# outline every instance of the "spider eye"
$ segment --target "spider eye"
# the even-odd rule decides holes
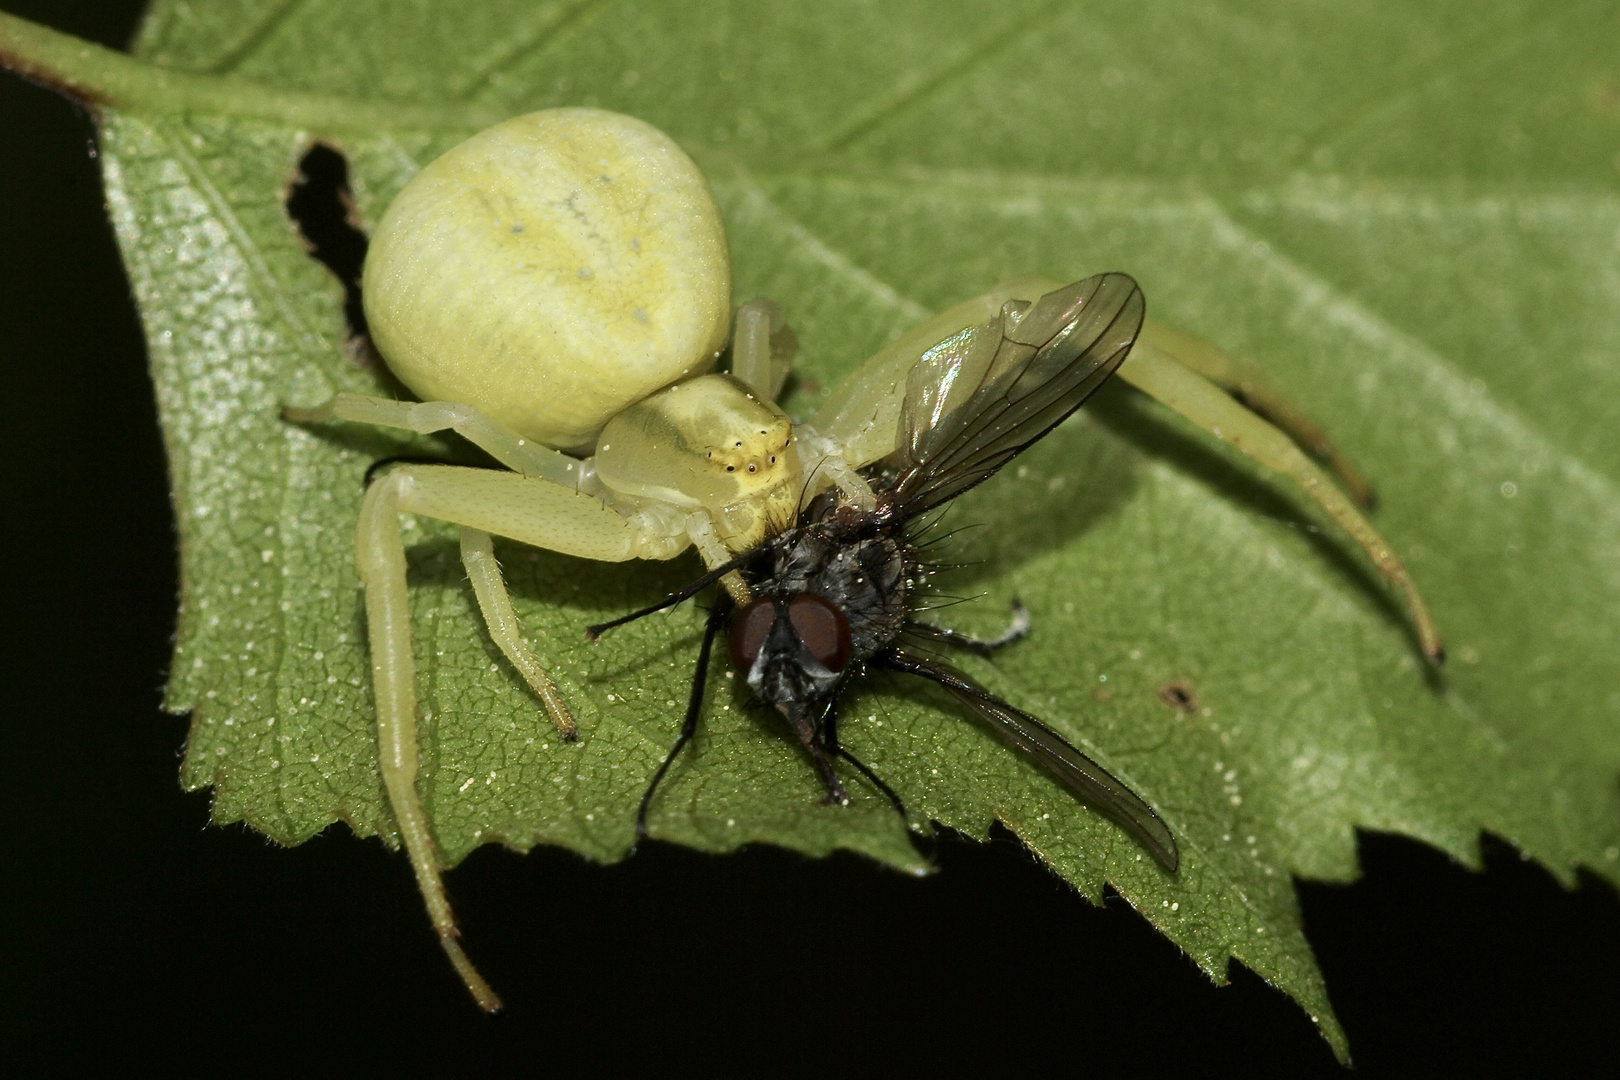
[[[729,642],[732,659],[737,668],[744,672],[750,671],[775,621],[775,611],[774,602],[767,598],[758,598],[742,608],[733,618],[730,625]]]
[[[832,672],[841,671],[848,662],[851,651],[851,639],[848,623],[843,613],[820,597],[809,594],[799,594],[788,603],[788,617],[793,630],[805,647],[817,661]]]

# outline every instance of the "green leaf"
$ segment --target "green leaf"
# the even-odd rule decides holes
[[[1620,545],[1620,364],[1620,190],[1620,18],[1608,4],[1251,5],[970,3],[313,5],[157,3],[129,60],[0,17],[0,55],[102,103],[104,167],[111,210],[144,319],[170,452],[184,555],[182,613],[168,706],[194,712],[184,781],[215,788],[215,813],[294,844],[341,818],[360,833],[393,833],[377,774],[351,538],[363,471],[404,444],[363,429],[311,432],[281,422],[279,406],[382,385],[344,353],[340,286],[305,253],[281,205],[299,160],[317,137],[345,153],[360,217],[371,223],[416,168],[494,118],[557,104],[593,104],[642,116],[681,140],[708,170],[730,229],[739,298],[766,293],[784,303],[804,345],[790,411],[806,415],[845,371],[924,314],[1012,274],[1130,270],[1159,318],[1252,358],[1324,423],[1381,490],[1379,526],[1411,567],[1452,646],[1442,677],[1423,670],[1397,607],[1357,554],[1286,487],[1123,387],[1110,387],[1076,419],[951,511],[966,568],[951,587],[983,599],[940,616],[964,630],[993,631],[1015,595],[1033,610],[1036,635],[972,672],[1100,758],[1161,811],[1182,842],[1183,869],[1167,878],[1126,838],[927,689],[874,677],[848,703],[845,739],[922,817],[979,835],[997,818],[1092,899],[1107,881],[1218,980],[1233,956],[1297,998],[1342,1054],[1343,1040],[1300,927],[1291,877],[1353,878],[1355,827],[1405,832],[1476,866],[1481,829],[1503,836],[1568,883],[1578,864],[1620,881]],[[408,536],[425,717],[422,789],[450,859],[486,842],[564,844],[600,860],[623,857],[640,794],[677,728],[701,620],[689,605],[586,646],[580,628],[661,596],[697,564],[599,567],[509,545],[500,550],[528,635],[580,712],[582,742],[562,746],[476,621],[449,529],[421,520]],[[711,851],[763,840],[816,854],[847,847],[911,870],[924,868],[883,798],[862,786],[851,808],[828,809],[795,746],[720,679],[700,738],[660,792],[654,832]],[[1159,696],[1176,679],[1197,699],[1184,711]]]

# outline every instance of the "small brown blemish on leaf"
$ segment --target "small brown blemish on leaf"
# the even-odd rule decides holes
[[[1612,117],[1620,117],[1620,81],[1605,78],[1596,80],[1589,86],[1589,97],[1595,113]]]
[[[1168,682],[1159,688],[1157,695],[1161,701],[1179,711],[1189,715],[1197,712],[1199,708],[1198,696],[1189,682],[1179,679]]]

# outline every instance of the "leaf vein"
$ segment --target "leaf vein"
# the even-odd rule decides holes
[[[1055,0],[1038,10],[1033,18],[1019,15],[988,27],[978,35],[965,37],[955,49],[942,51],[934,66],[904,70],[888,90],[848,110],[846,122],[812,143],[813,149],[827,154],[843,150],[880,123],[907,107],[924,101],[956,82],[1022,37],[1033,33],[1041,18],[1062,6]]]
[[[201,70],[209,74],[222,75],[230,73],[267,41],[297,12],[306,6],[309,0],[285,0],[278,9],[271,11],[258,26],[250,28],[239,41],[232,45],[220,56]]]

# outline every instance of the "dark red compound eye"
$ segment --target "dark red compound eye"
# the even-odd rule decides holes
[[[801,594],[792,598],[788,605],[788,616],[791,626],[802,643],[815,659],[832,672],[841,671],[848,662],[851,651],[851,639],[848,623],[843,613],[820,597],[809,594]]]
[[[740,610],[732,619],[729,635],[729,645],[733,662],[739,670],[746,672],[752,669],[754,662],[763,646],[775,620],[774,600],[760,598],[753,601]]]

